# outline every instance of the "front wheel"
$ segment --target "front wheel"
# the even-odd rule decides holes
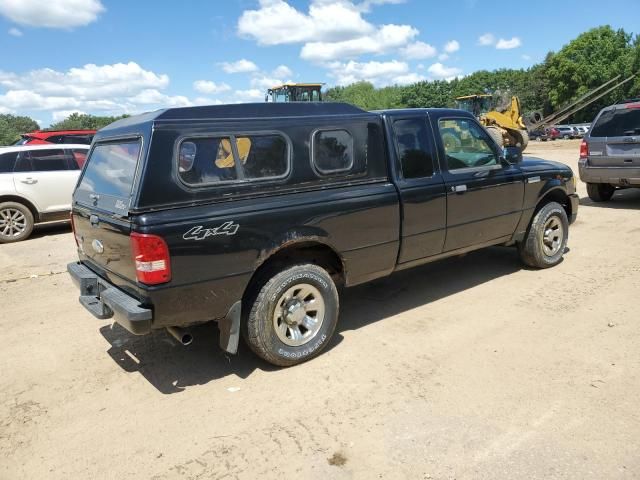
[[[244,320],[243,331],[245,340],[254,353],[265,360],[277,366],[291,366],[308,360],[318,355],[328,344],[333,334],[337,323],[339,306],[339,298],[334,282],[326,270],[314,264],[299,264],[281,271],[273,276],[249,297],[246,308],[250,311]]]
[[[565,209],[559,203],[551,202],[545,205],[536,213],[522,242],[517,245],[522,260],[526,265],[536,268],[548,268],[557,265],[562,259],[567,244],[569,223]]]

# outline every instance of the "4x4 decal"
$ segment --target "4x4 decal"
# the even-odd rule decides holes
[[[195,241],[203,240],[211,236],[224,235],[235,235],[239,228],[239,224],[235,224],[232,220],[214,228],[205,228],[202,226],[196,226],[187,231],[183,236],[183,239],[188,240],[197,240]]]

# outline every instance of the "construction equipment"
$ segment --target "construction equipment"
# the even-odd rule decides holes
[[[471,113],[476,117],[499,146],[519,146],[524,152],[529,140],[528,132],[523,120],[521,110],[520,101],[517,96],[511,96],[510,101],[501,102],[502,95],[480,94],[456,97],[456,107]]]
[[[265,102],[318,102],[322,101],[322,95],[321,90],[324,83],[288,83],[272,87],[266,91]]]
[[[611,92],[622,85],[630,81],[636,77],[637,73],[635,73],[603,91],[603,89],[619,79],[622,75],[619,75],[583,95],[567,106],[545,117],[541,115],[537,114],[532,118],[529,126],[529,130],[533,131],[545,128],[545,127],[558,124],[566,119],[578,111]]]

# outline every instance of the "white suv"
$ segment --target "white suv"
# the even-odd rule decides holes
[[[31,233],[35,223],[68,219],[71,205],[71,197],[80,171],[88,153],[89,145],[66,145],[62,148],[52,145],[21,146],[0,147],[0,243],[14,242],[26,239]]]

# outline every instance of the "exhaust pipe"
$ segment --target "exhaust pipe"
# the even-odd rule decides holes
[[[171,326],[166,328],[169,334],[175,338],[178,342],[185,346],[190,345],[193,340],[193,336],[186,330],[182,328],[178,327]]]

